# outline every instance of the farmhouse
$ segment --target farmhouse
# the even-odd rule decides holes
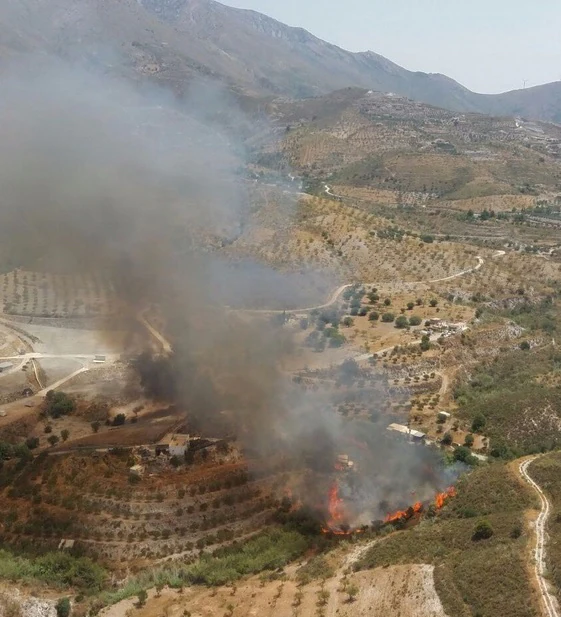
[[[185,453],[189,448],[190,442],[190,435],[176,434],[172,436],[169,445],[169,452],[170,456],[184,457]]]
[[[388,431],[392,431],[405,437],[411,442],[420,443],[425,441],[426,435],[419,431],[413,430],[406,426],[398,424],[392,423],[387,428]]]

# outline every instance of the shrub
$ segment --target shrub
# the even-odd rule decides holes
[[[409,319],[409,325],[414,326],[418,326],[422,323],[422,319],[418,316],[414,315]]]
[[[368,319],[370,320],[368,321],[376,321],[378,320],[380,316],[378,312],[374,311],[372,311],[369,315]]]
[[[492,538],[494,531],[489,522],[484,519],[476,524],[473,531],[472,540],[477,541]]]
[[[467,434],[464,441],[464,445],[469,448],[470,448],[473,446],[474,442],[474,436],[471,434]]]
[[[35,449],[39,446],[39,438],[35,437],[28,437],[30,438],[26,439],[25,444],[30,450]]]
[[[69,617],[71,609],[70,601],[68,597],[64,597],[59,599],[55,606],[57,617]]]
[[[405,315],[400,315],[395,321],[395,327],[401,329],[403,329],[407,327],[409,322],[408,321],[407,317],[403,316]]]
[[[141,589],[138,593],[137,598],[138,598],[137,602],[137,606],[140,607],[144,606],[146,602],[148,595],[147,597],[147,592],[143,589]]]
[[[395,319],[395,315],[391,313],[387,312],[389,313],[384,313],[382,316],[382,321],[385,323],[392,323]]]
[[[430,300],[430,306],[434,308],[435,307],[438,305],[438,300],[434,298]]]
[[[95,421],[91,423],[91,427],[93,432],[96,433],[98,432],[101,425],[102,424],[98,421]]]

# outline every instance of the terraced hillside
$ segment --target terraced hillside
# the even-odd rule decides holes
[[[130,451],[87,454],[39,456],[23,470],[6,463],[0,473],[2,492],[2,541],[5,546],[46,550],[57,548],[63,539],[72,540],[75,548],[117,568],[122,564],[145,564],[175,556],[185,560],[195,555],[202,549],[209,549],[252,533],[267,524],[275,504],[271,496],[271,488],[275,483],[275,469],[261,469],[260,473],[248,475],[247,464],[233,460],[226,454],[198,453],[192,465],[175,470],[165,461],[149,463],[142,479],[131,476],[129,468],[135,461]]]

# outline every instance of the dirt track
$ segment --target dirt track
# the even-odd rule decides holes
[[[528,471],[528,467],[538,457],[533,457],[522,462],[519,467],[520,473],[525,480],[529,483],[539,496],[541,506],[541,510],[535,524],[536,544],[536,548],[534,549],[535,573],[542,600],[545,617],[560,617],[557,599],[550,592],[548,583],[546,579],[546,551],[547,533],[546,529],[551,509],[549,501],[540,486],[533,480]]]

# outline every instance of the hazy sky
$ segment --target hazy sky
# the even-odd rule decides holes
[[[319,37],[353,51],[372,50],[411,70],[443,73],[459,81],[472,90],[489,93],[522,88],[526,79],[529,86],[561,79],[561,0],[254,0],[221,0],[227,5],[257,10],[290,25],[303,27]]]

